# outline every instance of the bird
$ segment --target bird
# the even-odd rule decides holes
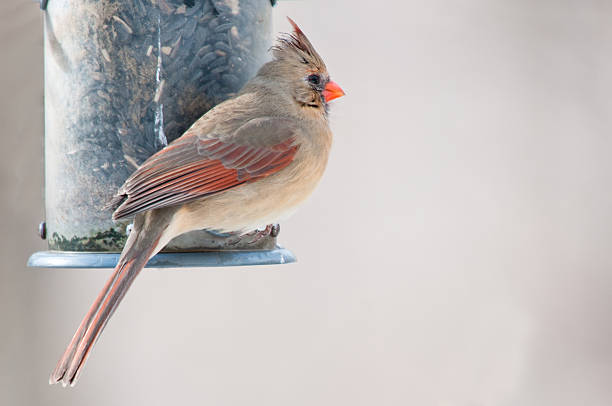
[[[114,271],[88,311],[50,377],[50,384],[75,385],[92,350],[105,326],[137,276],[149,260],[173,238],[186,232],[203,229],[244,234],[285,219],[312,193],[323,174],[327,164],[333,137],[329,124],[329,102],[346,94],[341,87],[331,79],[323,60],[304,33],[292,19],[288,19],[294,31],[280,35],[271,50],[272,56],[234,97],[218,104],[194,122],[184,134],[150,157],[128,178],[108,204],[113,220],[135,217],[133,225]]]

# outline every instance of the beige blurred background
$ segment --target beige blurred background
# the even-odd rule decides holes
[[[1,196],[0,349],[0,405],[354,405],[521,405],[612,405],[612,51],[612,5],[609,1],[449,0],[386,2],[343,0],[281,1],[275,11],[275,31],[288,31],[287,14],[297,21],[323,55],[334,79],[345,88],[348,96],[333,103],[334,151],[323,183],[305,207],[282,226],[281,241],[299,256],[299,264],[246,269],[152,270],[142,274],[106,330],[76,389],[47,386],[48,375],[110,271],[25,269],[28,254],[46,248],[34,230],[43,216],[42,19],[36,4],[26,0],[3,0],[0,4],[0,176]]]

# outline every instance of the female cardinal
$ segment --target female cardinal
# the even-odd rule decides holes
[[[115,270],[84,318],[50,378],[50,383],[75,384],[86,360],[103,329],[135,278],[150,259],[173,238],[188,231],[206,229],[244,233],[285,218],[311,194],[325,169],[332,140],[327,118],[328,102],[343,95],[342,89],[330,79],[324,63],[300,28],[290,19],[294,33],[279,37],[277,45],[272,48],[274,59],[262,66],[256,76],[247,83],[237,96],[218,105],[199,119],[180,137],[144,162],[119,190],[108,206],[115,208],[113,220],[135,215],[134,224]]]

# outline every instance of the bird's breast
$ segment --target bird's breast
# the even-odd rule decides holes
[[[310,196],[323,175],[328,159],[330,142],[320,143],[307,142],[300,144],[292,163],[281,170],[271,175],[189,203],[182,207],[176,215],[182,232],[205,228],[223,231],[248,231],[286,219]]]

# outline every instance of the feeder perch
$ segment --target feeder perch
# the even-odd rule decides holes
[[[270,43],[272,2],[268,0],[49,0],[40,3],[44,13],[45,116],[45,186],[46,220],[39,227],[39,235],[48,241],[49,251],[33,253],[27,264],[34,267],[94,268],[114,267],[125,242],[130,221],[112,222],[110,212],[101,210],[131,173],[150,156],[178,137],[198,118],[215,105],[235,94],[265,61]],[[295,258],[291,252],[278,246],[274,235],[265,236],[253,244],[251,239],[200,230],[185,234],[172,240],[164,250],[149,261],[148,267],[186,267],[294,263]]]

